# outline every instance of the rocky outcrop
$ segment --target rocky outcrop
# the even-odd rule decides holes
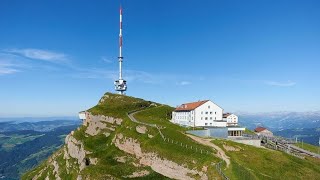
[[[115,131],[116,126],[121,125],[121,124],[123,120],[119,118],[115,118],[102,115],[93,115],[89,113],[87,113],[87,116],[85,121],[83,125],[87,127],[85,132],[89,135],[94,136],[101,132],[101,130],[106,129],[110,130],[111,131]]]
[[[76,140],[70,133],[66,138],[65,141],[67,148],[67,154],[66,152],[64,156],[67,160],[69,156],[73,158],[77,159],[77,162],[79,166],[80,171],[84,169],[86,165],[85,163],[86,151],[84,150],[84,146],[81,142],[81,141]]]
[[[198,176],[202,179],[208,179],[207,175],[203,172],[192,169],[188,169],[187,167],[180,165],[172,161],[165,159],[160,158],[157,154],[153,153],[146,153],[142,152],[139,142],[137,140],[130,138],[123,138],[123,134],[118,134],[114,140],[114,143],[116,147],[125,152],[133,155],[138,159],[139,159],[140,164],[144,166],[150,166],[154,171],[164,175],[165,176],[175,179],[188,180],[194,179],[193,176]]]
[[[133,178],[142,177],[150,174],[150,172],[146,170],[142,170],[144,171],[134,172],[132,175],[124,176],[124,178]]]
[[[60,176],[59,175],[59,166],[56,160],[55,162],[54,160],[53,164],[54,168],[53,171],[54,176],[55,174],[55,179],[57,180],[61,180]]]
[[[147,127],[142,125],[138,125],[140,126],[136,126],[136,131],[141,134],[145,134],[147,131]]]

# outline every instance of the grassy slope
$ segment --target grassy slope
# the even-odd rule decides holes
[[[299,143],[296,143],[295,146],[296,146],[309,151],[311,152],[318,153],[320,152],[320,147],[312,145],[307,143],[303,143],[303,145],[300,141]]]
[[[211,155],[209,156],[205,155],[195,152],[195,148],[204,150],[213,153],[212,149],[197,143],[188,137],[183,134],[187,129],[169,122],[173,108],[168,106],[161,106],[149,108],[136,114],[135,113],[135,118],[140,121],[153,124],[157,124],[159,126],[163,127],[162,132],[165,137],[169,139],[179,143],[177,144],[164,143],[162,139],[157,139],[157,141],[149,143],[150,144],[145,144],[145,147],[151,150],[154,149],[158,149],[163,156],[170,157],[176,161],[182,163],[186,163],[192,166],[192,161],[209,166],[210,162],[218,162],[220,160]],[[194,148],[193,150],[180,147],[181,142],[189,147],[191,146]]]
[[[137,124],[133,122],[127,117],[127,113],[136,110],[148,108],[139,115],[145,117],[144,120],[149,121],[166,121],[161,123],[161,125],[167,128],[162,130],[164,134],[170,137],[185,143],[189,145],[210,151],[210,149],[204,146],[198,144],[186,137],[182,132],[184,129],[178,126],[172,125],[167,121],[172,109],[173,108],[167,106],[153,107],[149,105],[154,104],[158,104],[140,99],[127,96],[121,96],[109,93],[104,94],[105,101],[88,110],[93,114],[105,115],[124,119],[123,120],[122,125],[117,127],[114,133],[109,130],[104,130],[96,136],[86,136],[85,133],[86,127],[82,126],[79,130],[75,131],[74,136],[77,139],[82,141],[86,150],[94,152],[87,157],[99,158],[99,163],[96,165],[86,167],[81,174],[83,178],[88,177],[99,179],[108,178],[105,174],[120,178],[125,175],[129,175],[137,171],[144,170],[148,170],[152,173],[144,177],[144,179],[167,179],[167,178],[153,171],[148,167],[136,167],[130,162],[136,162],[138,165],[138,160],[133,156],[125,153],[121,151],[113,145],[110,145],[116,133],[121,133],[126,137],[130,137],[138,140],[141,144],[142,150],[146,152],[156,152],[161,158],[165,158],[172,161],[183,164],[191,168],[201,169],[203,165],[209,166],[208,171],[210,177],[217,176],[216,172],[210,164],[212,162],[218,162],[220,160],[211,155],[200,155],[192,150],[184,149],[178,145],[166,142],[163,141],[157,129],[152,127],[147,127],[148,131],[147,134],[140,134],[136,131]],[[23,176],[23,179],[27,179],[31,177],[42,169],[48,165],[44,164],[34,170],[29,172]],[[68,176],[65,172],[62,178],[65,179],[76,179],[77,175],[76,170],[72,170]],[[61,170],[65,169],[66,165],[61,154],[56,158]],[[125,156],[127,157],[127,163],[121,163],[116,161],[114,157]],[[109,132],[111,136],[107,137],[101,133]],[[155,137],[149,139],[148,134]],[[151,112],[152,116],[147,117]],[[47,171],[42,174],[46,174],[50,171]],[[54,166],[50,166],[51,170]]]
[[[230,146],[236,147],[242,149],[239,151],[226,151],[226,153],[231,159],[231,167],[226,171],[227,175],[231,177],[231,179],[320,179],[320,160],[318,159],[309,158],[305,160],[294,157],[282,152],[262,148],[258,148],[251,146],[241,144],[230,141],[220,140],[214,140],[213,142],[223,148],[223,144]]]

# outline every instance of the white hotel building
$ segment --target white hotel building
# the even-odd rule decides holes
[[[223,109],[216,104],[209,100],[204,100],[206,101],[201,101],[183,104],[177,107],[172,113],[172,122],[183,126],[196,127],[203,127],[211,129],[218,128],[224,128],[229,132],[225,132],[230,136],[242,136],[243,132],[246,128],[238,127],[238,118],[236,115],[228,113],[223,115]]]

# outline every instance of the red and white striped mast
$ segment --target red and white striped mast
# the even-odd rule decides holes
[[[118,56],[119,60],[119,79],[122,79],[122,63],[123,59],[122,52],[122,8],[120,5],[120,25],[119,40],[119,58]]]
[[[118,56],[119,64],[119,80],[116,80],[114,84],[115,84],[115,90],[120,92],[118,93],[123,95],[127,88],[126,82],[122,77],[122,64],[123,60],[122,51],[122,41],[123,43],[122,34],[122,8],[120,5],[120,24],[119,41],[119,58]]]

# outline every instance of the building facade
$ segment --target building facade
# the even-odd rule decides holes
[[[224,120],[226,121],[228,126],[237,126],[238,124],[238,116],[237,116],[234,114],[229,113],[225,113],[224,115],[223,113],[223,120]]]
[[[222,127],[226,127],[227,123],[227,122],[223,120],[222,115],[223,117],[223,109],[211,101],[207,100],[203,101],[201,101],[183,104],[175,109],[172,114],[172,122],[178,124],[185,126],[198,127],[209,126]]]
[[[214,137],[223,137],[221,138],[242,136],[245,128],[238,126],[238,118],[236,115],[229,113],[223,114],[223,109],[219,106],[213,102],[209,100],[204,100],[206,101],[202,101],[187,103],[183,104],[177,107],[172,113],[172,122],[183,126],[194,127],[204,127],[204,130],[188,131],[192,134],[201,136]]]

